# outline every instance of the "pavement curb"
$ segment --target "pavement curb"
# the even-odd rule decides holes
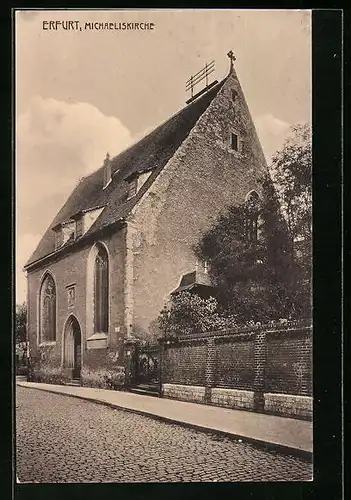
[[[21,387],[28,388],[75,398],[99,404],[123,411],[137,414],[160,421],[171,424],[175,424],[183,427],[197,430],[211,434],[215,434],[227,437],[233,440],[240,440],[242,441],[270,451],[275,451],[280,453],[298,457],[312,462],[313,452],[276,443],[266,441],[244,435],[229,432],[214,428],[201,426],[201,425],[188,422],[184,422],[161,415],[157,415],[143,410],[132,409],[116,404],[86,396],[55,391],[48,388],[38,387],[31,387],[22,383],[22,381],[17,381],[16,384]]]

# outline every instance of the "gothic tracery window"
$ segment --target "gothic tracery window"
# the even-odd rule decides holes
[[[40,342],[45,342],[56,341],[56,289],[54,281],[51,275],[49,273],[45,278],[42,284],[40,292]]]
[[[258,224],[259,218],[261,211],[261,203],[259,195],[256,191],[251,191],[248,195],[245,202],[245,234],[247,242],[256,242],[258,238]]]
[[[94,331],[97,333],[108,333],[108,313],[109,309],[108,304],[108,296],[109,292],[108,288],[108,256],[105,247],[99,246],[98,252],[95,258],[94,267]]]

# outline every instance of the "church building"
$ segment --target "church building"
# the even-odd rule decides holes
[[[149,338],[151,328],[171,293],[194,285],[199,274],[193,247],[215,219],[230,205],[243,203],[250,195],[261,196],[260,180],[267,172],[266,161],[234,67],[234,58],[230,52],[230,71],[221,82],[213,82],[189,100],[187,105],[138,142],[111,159],[108,155],[94,173],[80,180],[50,225],[25,267],[28,283],[28,338],[30,347],[31,375],[33,380],[56,382],[75,379],[86,385],[94,385],[96,379],[111,370],[122,374],[126,363],[128,338]],[[202,269],[201,288],[211,286]]]

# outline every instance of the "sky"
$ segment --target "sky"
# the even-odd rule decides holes
[[[311,122],[311,11],[305,10],[188,10],[104,10],[17,11],[15,19],[15,38],[16,244],[16,304],[26,300],[26,279],[22,269],[52,220],[80,179],[101,166],[107,151],[113,156],[129,146],[186,105],[185,82],[206,64],[214,60],[216,69],[212,76],[219,81],[229,73],[228,51],[232,49],[236,57],[235,67],[268,162],[275,151],[281,148],[293,124]],[[84,30],[85,22],[154,22],[154,29],[146,31]],[[70,21],[78,21],[83,30],[43,29],[43,21]]]

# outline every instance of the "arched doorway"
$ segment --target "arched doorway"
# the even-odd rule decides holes
[[[80,379],[81,365],[81,331],[79,323],[77,319],[73,315],[69,317],[66,323],[64,335],[64,348],[63,363],[65,368],[71,371],[71,379]]]

